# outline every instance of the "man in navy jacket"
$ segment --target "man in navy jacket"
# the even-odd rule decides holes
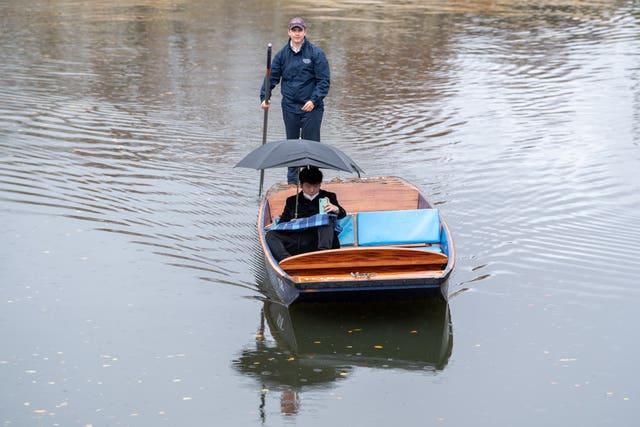
[[[287,139],[296,139],[301,138],[320,142],[320,130],[324,109],[323,101],[330,88],[330,69],[325,53],[318,47],[306,39],[306,24],[302,18],[297,17],[290,20],[288,27],[289,42],[275,54],[271,67],[270,82],[272,90],[281,81],[282,109]],[[287,180],[289,184],[297,183],[297,168],[288,168]],[[260,95],[263,109],[269,109],[270,102],[265,102],[265,84],[263,83]]]

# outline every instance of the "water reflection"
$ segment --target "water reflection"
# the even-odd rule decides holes
[[[452,353],[453,337],[448,303],[438,298],[409,301],[384,301],[296,304],[289,308],[266,299],[260,314],[260,322],[255,342],[242,351],[233,364],[238,371],[256,379],[256,387],[260,387],[263,403],[265,392],[279,392],[282,413],[297,412],[300,393],[310,389],[330,387],[336,382],[348,379],[352,372],[358,368],[393,369],[412,371],[422,371],[435,374],[445,368]]]

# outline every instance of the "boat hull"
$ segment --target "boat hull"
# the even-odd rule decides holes
[[[267,227],[279,213],[286,197],[295,193],[295,187],[277,184],[266,192],[261,204],[258,223],[260,241],[270,287],[279,301],[287,305],[296,301],[353,299],[357,298],[398,297],[402,298],[417,295],[438,295],[447,301],[448,295],[448,279],[455,262],[455,253],[451,234],[444,218],[440,215],[440,237],[438,243],[387,244],[368,246],[353,245],[332,250],[307,253],[288,258],[279,263],[273,257],[265,239]],[[323,187],[337,194],[341,204],[349,213],[374,212],[387,212],[398,208],[407,210],[434,209],[433,203],[416,187],[399,177],[376,177],[372,178],[355,178],[325,183]]]

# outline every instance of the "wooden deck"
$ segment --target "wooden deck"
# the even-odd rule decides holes
[[[329,265],[333,268],[349,267],[353,270],[365,267],[400,267],[404,268],[409,266],[424,267],[435,265],[445,265],[447,261],[447,255],[426,249],[420,249],[400,247],[386,247],[348,247],[337,249],[311,252],[290,257],[281,261],[280,266],[287,271],[297,271],[321,269]]]
[[[356,179],[329,181],[322,184],[323,189],[336,193],[340,205],[349,213],[385,210],[395,210],[414,209],[418,208],[419,193],[415,188],[403,180],[396,178],[379,178],[371,179]],[[281,214],[285,204],[286,198],[296,193],[296,186],[292,185],[288,186],[283,185],[279,191],[267,195],[271,214],[276,217]]]
[[[338,277],[342,280],[356,281],[374,276],[413,277],[417,275],[423,276],[432,272],[441,272],[448,262],[448,257],[441,253],[414,247],[351,247],[300,254],[286,259],[280,262],[280,267],[297,281],[324,281]]]

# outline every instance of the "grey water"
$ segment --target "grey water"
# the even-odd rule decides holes
[[[494,1],[357,1],[95,0],[0,0],[0,426],[390,426],[636,426],[640,420],[639,333],[640,305],[640,3],[633,1],[576,0]],[[259,172],[233,167],[246,153],[262,143],[263,117],[257,94],[266,70],[266,44],[285,45],[287,19],[300,14],[309,23],[308,38],[325,50],[331,65],[332,86],[327,100],[321,138],[351,155],[369,176],[398,175],[420,186],[437,204],[454,234],[458,262],[449,282],[449,301],[380,301],[283,307],[268,299],[256,233]],[[269,141],[284,138],[277,89],[267,128]],[[265,172],[266,186],[285,179],[284,169]]]

